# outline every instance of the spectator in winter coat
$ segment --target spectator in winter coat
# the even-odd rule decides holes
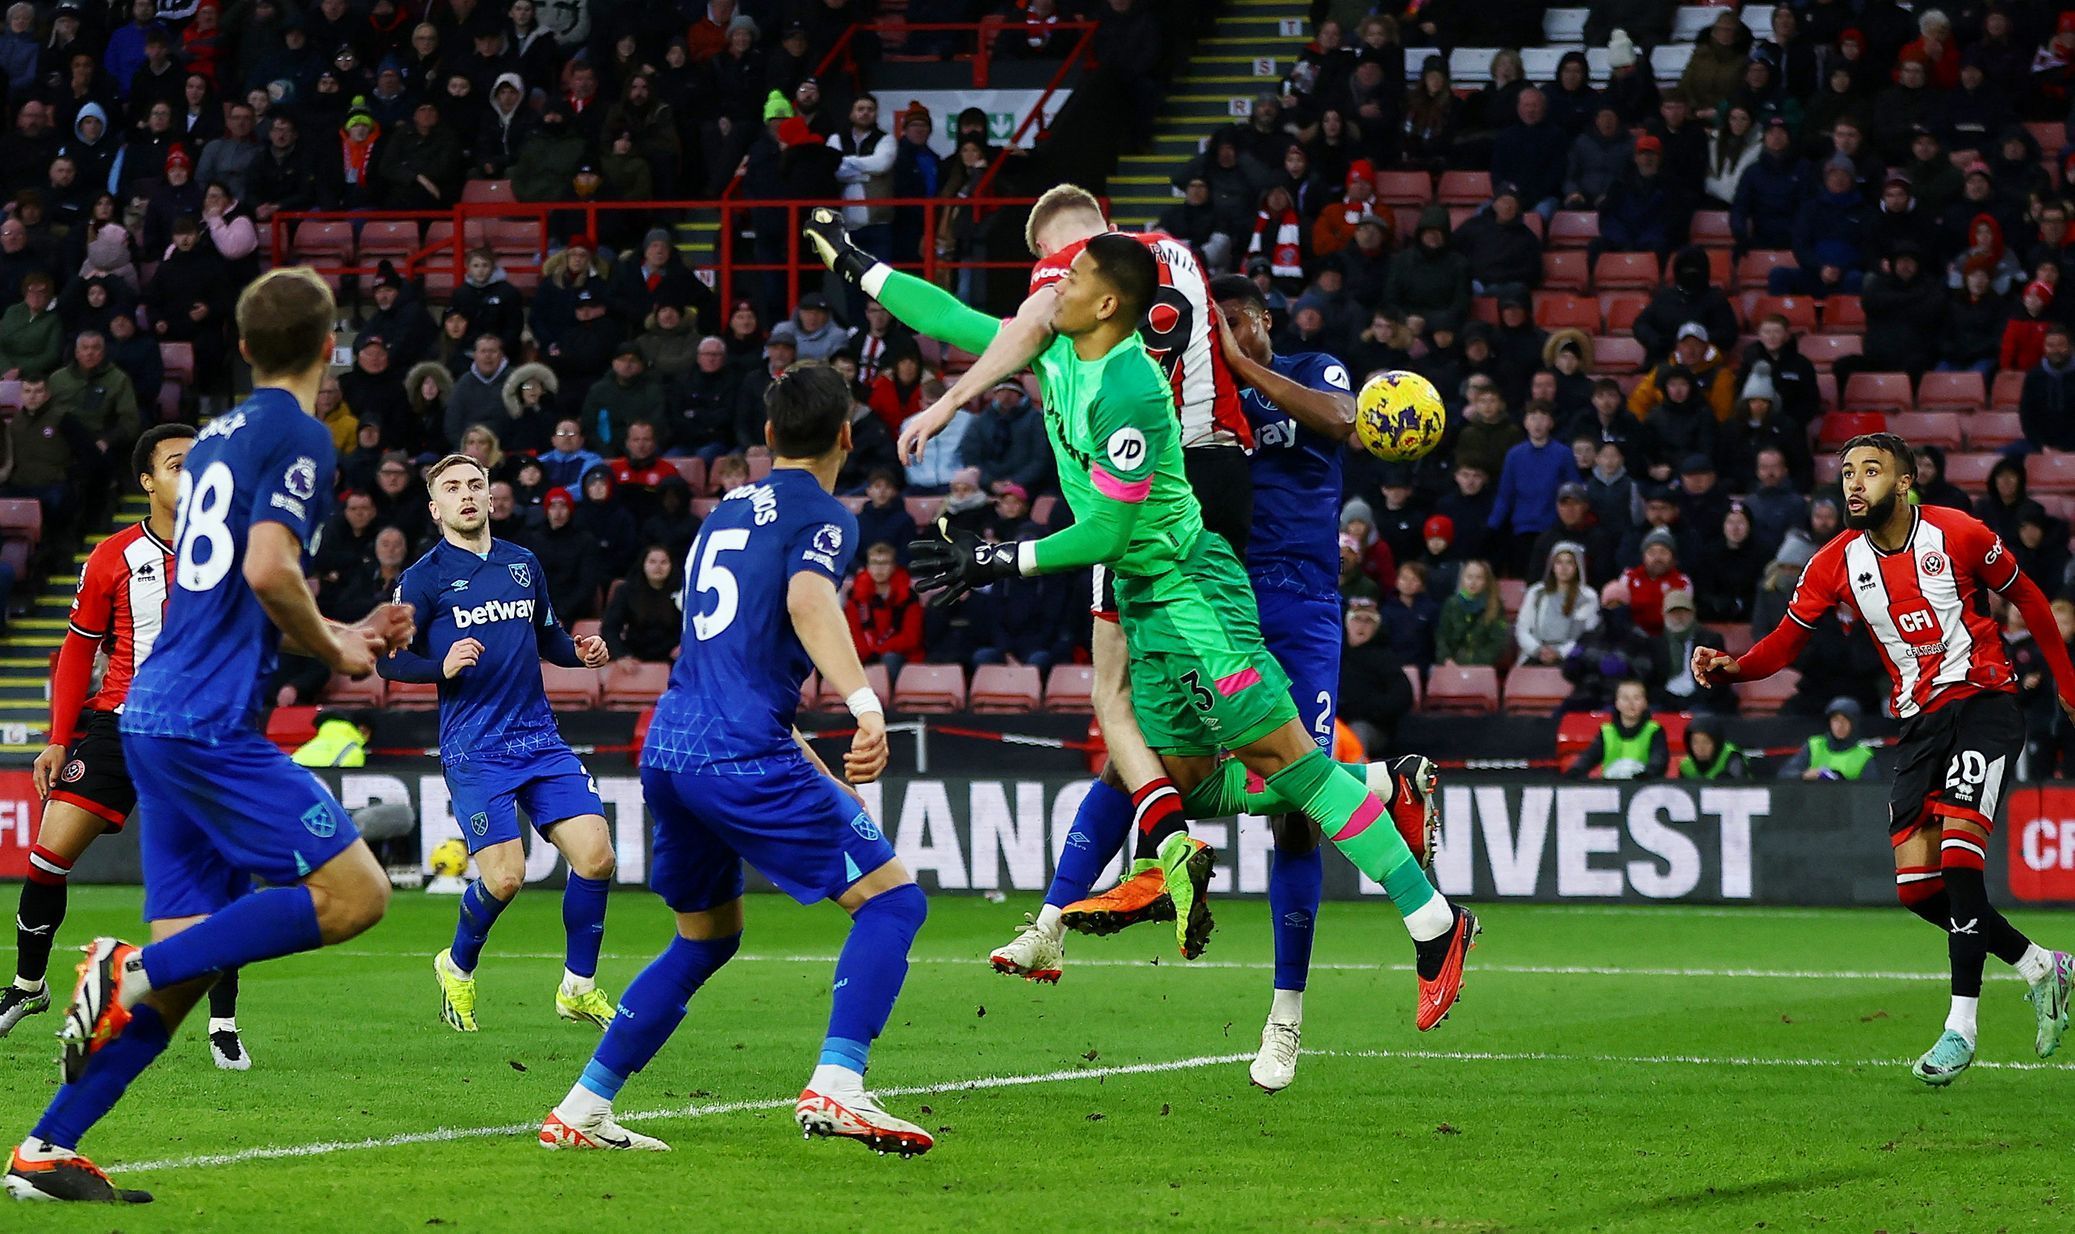
[[[575,506],[572,521],[589,539],[592,551],[597,556],[600,579],[617,578],[634,569],[638,560],[638,523],[632,509],[621,500],[613,464],[601,464],[586,473],[583,483],[583,500]]]
[[[1737,334],[1737,314],[1721,290],[1714,288],[1706,251],[1695,245],[1681,249],[1672,259],[1666,285],[1657,289],[1633,326],[1634,337],[1645,347],[1648,361],[1653,363],[1667,356],[1673,349],[1685,325],[1698,322],[1704,329],[1707,341],[1724,352],[1734,344]]]
[[[884,542],[894,547],[896,559],[904,561],[910,542],[917,536],[917,527],[904,502],[901,491],[902,477],[895,467],[879,467],[870,472],[865,489],[866,503],[857,513],[859,543],[870,545]]]
[[[1840,388],[1852,371],[1906,371],[1913,379],[1931,364],[1938,352],[1940,326],[1944,319],[1946,294],[1941,282],[1922,271],[1918,251],[1905,243],[1890,259],[1888,271],[1869,274],[1862,288],[1862,304],[1867,320],[1862,356],[1858,365],[1838,364]]]
[[[1699,322],[1689,322],[1679,327],[1671,356],[1642,380],[1629,395],[1628,407],[1637,418],[1645,421],[1653,407],[1666,397],[1664,385],[1673,367],[1685,369],[1695,389],[1696,400],[1708,406],[1717,421],[1730,419],[1738,390],[1735,375],[1714,345],[1707,340],[1704,327]]]
[[[498,335],[507,356],[523,355],[521,340],[525,325],[525,307],[522,295],[507,279],[498,264],[495,251],[485,247],[471,251],[467,257],[463,281],[453,289],[451,305],[465,313],[474,330]]]
[[[1782,449],[1759,448],[1755,455],[1753,480],[1744,504],[1752,519],[1754,534],[1762,549],[1769,553],[1777,552],[1791,530],[1806,534],[1809,518],[1809,502],[1802,482],[1797,481],[1789,469],[1788,457]]]
[[[1571,142],[1568,149],[1563,189],[1565,207],[1571,209],[1597,209],[1615,182],[1633,163],[1633,140],[1613,107],[1602,104],[1597,108],[1588,127]]]
[[[1509,450],[1525,436],[1523,428],[1512,419],[1502,396],[1491,378],[1479,374],[1467,383],[1463,417],[1449,446],[1450,454],[1457,466],[1473,466],[1487,476],[1498,475]]]
[[[1440,604],[1427,593],[1428,568],[1423,562],[1401,562],[1396,573],[1394,590],[1379,603],[1380,638],[1399,662],[1423,672],[1433,661],[1435,636]]]
[[[1718,427],[1716,457],[1721,461],[1722,471],[1737,492],[1748,492],[1757,475],[1757,458],[1762,451],[1777,450],[1793,475],[1807,477],[1812,469],[1805,427],[1778,412],[1779,400],[1769,371],[1762,361],[1745,380],[1740,390],[1736,414]]]
[[[1692,454],[1713,455],[1717,421],[1711,408],[1697,396],[1694,372],[1681,364],[1672,364],[1660,370],[1661,398],[1643,417],[1650,477],[1660,482],[1669,480],[1677,466]]]
[[[1770,273],[1768,286],[1772,295],[1803,294],[1821,297],[1835,292],[1858,293],[1868,265],[1867,238],[1869,209],[1865,198],[1856,185],[1852,161],[1839,153],[1824,163],[1820,190],[1804,201],[1796,212],[1792,238],[1797,267],[1775,267]]]
[[[1383,629],[1383,616],[1375,600],[1360,598],[1349,601],[1344,619],[1344,642],[1340,657],[1339,714],[1361,740],[1366,751],[1377,752],[1394,748],[1396,724],[1414,708],[1413,688],[1404,671],[1406,662],[1396,654],[1391,640]]]
[[[1658,527],[1642,538],[1641,563],[1626,570],[1618,581],[1626,593],[1628,614],[1636,629],[1648,635],[1660,634],[1664,628],[1663,605],[1667,593],[1678,590],[1691,595],[1692,582],[1679,568],[1676,555],[1676,536],[1666,528]]]
[[[2010,301],[1994,291],[1986,258],[1978,257],[1969,259],[1961,275],[1962,285],[1950,293],[1941,335],[1939,371],[1974,371],[1987,375],[1996,372],[2004,328],[2010,318]]]
[[[1935,445],[1925,444],[1914,447],[1915,469],[1915,485],[1912,492],[1919,506],[1941,506],[1972,514],[1972,500],[1964,491],[1944,479],[1946,456],[1944,449]]]
[[[1798,351],[1798,342],[1785,315],[1772,312],[1757,323],[1757,339],[1744,350],[1737,376],[1740,391],[1761,364],[1766,366],[1774,391],[1775,411],[1801,425],[1810,424],[1820,412],[1820,398],[1813,364]]]
[[[2037,365],[2043,355],[2046,331],[2054,324],[2048,316],[2055,298],[2054,288],[2043,281],[2034,281],[2025,286],[2017,310],[2012,313],[2005,325],[1999,351],[1998,367],[2004,370],[2025,371]]]
[[[918,346],[911,340],[904,338],[888,347],[885,364],[870,387],[869,405],[889,432],[898,435],[905,420],[922,410],[921,386],[931,375],[924,369]]]
[[[1375,195],[1375,169],[1368,159],[1357,159],[1350,164],[1341,202],[1328,205],[1320,211],[1312,229],[1311,248],[1314,255],[1321,258],[1341,252],[1355,244],[1357,230],[1367,221],[1383,228],[1386,241],[1396,222],[1388,206],[1378,206]],[[1218,269],[1229,262],[1230,248],[1226,245],[1224,262],[1211,257],[1213,267]]]
[[[2039,363],[2025,373],[2019,405],[2019,416],[2026,443],[2033,449],[2075,451],[2075,347],[2071,347],[2070,328],[2055,324],[2043,333]],[[2024,500],[2022,467],[2017,469],[2015,500]]]
[[[63,333],[58,314],[52,306],[54,285],[51,275],[35,270],[23,279],[21,300],[0,313],[0,379],[15,380],[25,371],[47,374],[59,365]]]
[[[1541,277],[1542,242],[1521,217],[1526,195],[1512,183],[1500,183],[1487,211],[1471,217],[1454,233],[1454,245],[1468,261],[1473,291],[1479,295],[1497,295],[1509,290],[1524,291],[1539,284]]]
[[[597,592],[600,585],[599,546],[595,536],[573,523],[574,501],[567,488],[551,487],[543,498],[544,522],[526,538],[525,544],[541,562],[551,601],[558,616],[566,622],[586,619],[599,613]]]
[[[1480,559],[1465,561],[1458,575],[1457,587],[1440,606],[1435,639],[1436,662],[1453,666],[1497,665],[1508,653],[1509,634],[1491,565]]]
[[[921,660],[925,654],[922,604],[914,595],[907,571],[898,563],[894,545],[882,541],[869,544],[864,567],[854,576],[844,608],[860,660],[866,664],[884,664],[891,683],[909,660]]]
[[[1392,258],[1384,293],[1384,303],[1422,335],[1433,322],[1444,321],[1458,329],[1467,319],[1471,296],[1471,278],[1468,260],[1451,245],[1447,207],[1428,206],[1419,217],[1412,244]]]
[[[729,364],[725,340],[709,335],[698,341],[693,369],[677,380],[676,389],[680,414],[674,417],[669,436],[672,451],[701,458],[708,462],[735,448],[735,414],[741,381],[740,374]],[[643,337],[645,355],[649,336]],[[667,308],[659,311],[659,317],[669,312]]]
[[[1811,177],[1807,163],[1795,153],[1791,132],[1784,120],[1776,117],[1766,122],[1760,155],[1741,175],[1730,203],[1730,226],[1739,251],[1754,249],[1786,249],[1792,246],[1794,220],[1801,203],[1809,196]]]
[[[1517,121],[1500,129],[1494,139],[1489,169],[1494,183],[1510,183],[1518,189],[1521,207],[1540,214],[1545,222],[1556,209],[1563,194],[1567,166],[1566,133],[1547,118],[1548,104],[1543,92],[1530,86],[1520,92],[1515,101]]]
[[[1675,96],[1683,99],[1700,120],[1715,120],[1714,111],[1718,103],[1734,94],[1741,84],[1754,37],[1733,8],[1718,12],[1716,19],[1699,39],[1675,90]]]
[[[495,333],[481,333],[473,340],[471,364],[457,377],[452,395],[447,399],[443,429],[447,440],[458,442],[466,429],[476,424],[496,424],[504,416],[503,391],[510,365],[501,340]]]
[[[1947,263],[1947,285],[1958,289],[1969,265],[1980,265],[1989,272],[1992,291],[2001,296],[2021,286],[2027,271],[2010,247],[2006,246],[2003,227],[1992,213],[1984,211],[1975,216],[1968,225],[1966,248]],[[1933,235],[1913,236],[1921,249],[1927,249],[1936,241]]]
[[[683,580],[676,558],[668,547],[656,543],[645,550],[638,566],[615,591],[604,615],[600,631],[614,659],[667,664],[673,659],[682,636],[683,616],[680,606]]]
[[[1743,624],[1749,621],[1752,602],[1772,553],[1755,538],[1748,508],[1741,500],[1732,502],[1723,517],[1719,534],[1710,539],[1697,573],[1701,591],[1698,597],[1699,612],[1708,619]]]
[[[1576,541],[1560,541],[1551,548],[1544,572],[1527,590],[1513,628],[1519,664],[1558,666],[1573,652],[1579,639],[1600,625],[1600,611],[1586,577],[1587,550]]]
[[[1035,407],[1018,381],[1012,378],[996,384],[989,393],[987,405],[969,429],[959,449],[963,465],[980,468],[983,486],[995,491],[1002,482],[1016,483],[1032,493],[1044,490],[1052,481],[1052,454],[1044,432],[1043,414]]]
[[[1597,587],[1619,571],[1614,563],[1619,542],[1618,530],[1601,522],[1592,508],[1590,488],[1584,482],[1572,481],[1558,489],[1555,522],[1534,541],[1521,574],[1526,579],[1539,578],[1546,574],[1550,556],[1558,545],[1568,543],[1584,548],[1584,554],[1579,560],[1586,585]],[[1595,449],[1586,456],[1592,459]]]
[[[1692,199],[1665,173],[1663,141],[1656,136],[1648,133],[1636,140],[1631,164],[1611,186],[1599,205],[1600,236],[1588,251],[1595,257],[1602,252],[1654,252],[1662,259],[1687,238],[1693,209]]]
[[[508,372],[502,390],[503,416],[491,424],[503,449],[510,454],[538,455],[550,449],[557,404],[558,381],[550,368],[536,362],[517,366]]]
[[[1492,553],[1516,569],[1524,561],[1534,540],[1555,522],[1557,491],[1580,476],[1568,444],[1553,440],[1553,410],[1546,402],[1529,403],[1523,416],[1527,439],[1511,447],[1505,454],[1489,524],[1496,536]]]
[[[573,494],[581,487],[582,479],[589,471],[605,462],[602,456],[588,449],[581,421],[576,416],[565,416],[556,420],[551,437],[552,448],[537,456],[544,470],[544,482],[551,488],[561,488]]]

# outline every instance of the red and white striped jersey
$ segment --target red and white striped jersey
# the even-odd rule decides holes
[[[1141,329],[1148,351],[1171,382],[1179,420],[1181,443],[1184,449],[1213,444],[1252,446],[1252,429],[1242,409],[1238,389],[1216,340],[1208,277],[1188,245],[1158,232],[1129,233],[1146,245],[1159,263],[1160,290]],[[1029,287],[1031,294],[1062,279],[1086,243],[1084,239],[1059,250],[1033,267]]]
[[[137,666],[146,658],[160,633],[174,560],[174,549],[156,537],[143,522],[110,536],[94,548],[83,568],[70,615],[70,628],[79,635],[100,641],[109,658],[98,691],[86,705],[99,710],[120,711]]]
[[[1789,609],[1789,618],[1809,628],[1837,603],[1859,615],[1889,670],[1893,714],[1905,719],[1982,691],[2012,692],[2015,679],[1984,591],[2005,591],[2019,576],[2016,562],[1995,533],[1967,513],[1945,507],[1925,506],[1916,509],[1911,534],[1904,547],[1892,553],[1877,549],[1863,531],[1845,531],[1820,549],[1805,568]]]

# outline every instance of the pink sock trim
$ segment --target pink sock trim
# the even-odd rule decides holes
[[[1329,838],[1334,842],[1339,843],[1351,839],[1366,830],[1385,811],[1383,802],[1375,794],[1370,794],[1349,820],[1346,826]]]

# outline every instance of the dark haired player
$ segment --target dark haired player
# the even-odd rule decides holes
[[[1477,922],[1437,893],[1397,829],[1386,820],[1386,802],[1314,744],[1289,696],[1289,681],[1262,645],[1252,588],[1223,537],[1207,532],[1184,473],[1178,430],[1165,380],[1139,341],[1138,323],[1158,290],[1157,261],[1134,237],[1113,233],[1088,239],[1059,286],[1051,326],[1056,337],[1035,364],[1064,495],[1076,518],[1073,526],[1037,541],[995,545],[965,534],[910,546],[917,590],[939,605],[1002,579],[1106,565],[1115,573],[1119,617],[1130,651],[1130,685],[1141,727],[1194,816],[1301,813],[1313,818],[1356,867],[1383,885],[1417,944],[1419,991],[1415,1022],[1422,1031],[1436,1026],[1456,1000]],[[835,269],[911,326],[974,353],[982,351],[1003,325],[930,285],[870,260],[830,223],[814,235]],[[1264,791],[1247,792],[1248,772],[1262,778]]]
[[[676,915],[676,938],[626,989],[616,1017],[579,1078],[539,1130],[545,1148],[663,1150],[667,1145],[618,1124],[611,1105],[629,1078],[646,1066],[683,1020],[689,999],[738,951],[743,929],[744,860],[804,905],[832,899],[852,915],[851,931],[836,965],[830,1016],[817,1067],[796,1102],[795,1119],[805,1134],[855,1139],[881,1152],[923,1153],[934,1144],[930,1133],[885,1111],[862,1083],[872,1042],[883,1031],[905,978],[910,947],[926,915],[926,899],[856,795],[829,772],[793,725],[800,686],[811,670],[844,696],[858,726],[843,766],[851,784],[874,781],[888,761],[882,704],[868,685],[837,596],[855,549],[856,520],[830,493],[850,447],[850,392],[837,370],[810,362],[789,368],[768,389],[766,437],[775,459],[769,478],[732,491],[704,523],[687,559],[682,647],[652,720],[641,757],[641,781],[655,823],[650,882]]]
[[[123,755],[138,787],[148,946],[99,937],[87,945],[61,1039],[63,1085],[12,1157],[5,1188],[21,1199],[146,1202],[148,1192],[117,1189],[76,1146],[168,1044],[171,1033],[223,971],[348,940],[376,924],[387,907],[389,881],[345,812],[320,781],[268,741],[258,725],[279,647],[295,649],[352,678],[371,674],[377,657],[410,639],[408,611],[388,604],[352,628],[324,620],[305,582],[307,547],[329,508],[336,466],[330,433],[311,415],[333,346],[334,301],[323,281],[305,267],[272,270],[245,288],[236,307],[240,351],[253,369],[253,395],[201,431],[187,457],[179,485],[174,585],[154,653],[136,670],[120,721]],[[245,895],[255,877],[269,886]]]
[[[1806,565],[1784,622],[1742,657],[1696,648],[1692,672],[1702,681],[1764,679],[1791,663],[1806,645],[1816,622],[1836,605],[1848,606],[1872,636],[1891,677],[1891,709],[1903,723],[1889,803],[1898,895],[1905,907],[1948,933],[1952,1004],[1942,1035],[1913,1065],[1913,1074],[1928,1085],[1949,1085],[1975,1061],[1977,1009],[1987,954],[2013,965],[2027,982],[2036,1018],[2035,1053],[2053,1055],[2068,1026],[2075,960],[2032,943],[1989,903],[1983,876],[1988,839],[2025,740],[2012,671],[1985,593],[2000,592],[2016,607],[2047,656],[2062,709],[2075,717],[2075,669],[2060,638],[2046,597],[2020,568],[1995,533],[1963,511],[1908,503],[1915,477],[1912,451],[1897,434],[1855,436],[1841,452],[1847,531],[1828,542]]]
[[[552,1003],[559,1018],[606,1027],[613,1017],[612,1004],[594,981],[615,858],[594,779],[561,737],[537,665],[543,660],[565,667],[600,668],[610,659],[602,637],[573,640],[555,616],[543,567],[527,548],[493,538],[489,528],[489,473],[476,459],[455,453],[428,468],[429,509],[442,538],[400,577],[394,599],[410,607],[417,634],[411,645],[379,661],[385,679],[438,684],[442,765],[456,819],[480,875],[462,894],[453,944],[432,958],[442,1020],[458,1031],[477,1032],[475,970],[491,927],[523,886],[526,861],[515,810],[522,805],[531,823],[570,863],[564,891],[565,971]]]
[[[46,973],[56,931],[65,919],[69,872],[93,839],[122,829],[136,806],[137,792],[125,766],[117,724],[133,676],[159,637],[173,566],[174,515],[182,466],[196,433],[187,425],[163,424],[145,431],[133,449],[132,470],[150,503],[147,519],[96,544],[83,568],[52,680],[49,743],[34,761],[33,778],[44,805],[17,914],[18,957],[15,981],[0,992],[0,1037],[24,1019],[49,1007]],[[245,1071],[251,1062],[236,1026],[237,973],[232,969],[211,986],[208,1040],[217,1067]],[[105,648],[109,660],[98,689],[88,698],[95,658]]]

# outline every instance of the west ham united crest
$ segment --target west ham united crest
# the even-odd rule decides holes
[[[530,562],[511,563],[508,567],[511,576],[516,584],[521,587],[532,587],[532,580]]]

